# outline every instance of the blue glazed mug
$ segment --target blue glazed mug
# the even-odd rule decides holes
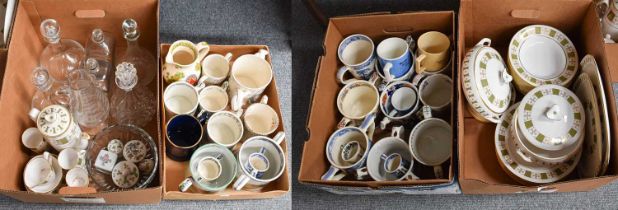
[[[371,38],[361,34],[354,34],[345,38],[340,44],[338,48],[338,59],[345,65],[337,71],[337,77],[338,81],[343,84],[347,84],[349,81],[344,79],[345,73],[350,72],[355,79],[369,80],[374,71],[375,62],[376,62],[374,49],[375,47]]]
[[[414,42],[410,36],[406,40],[397,37],[393,37],[384,40],[379,44],[376,50],[380,67],[379,72],[387,82],[394,81],[405,80],[410,78],[414,69],[414,59],[410,49]]]
[[[203,134],[203,128],[198,119],[191,115],[182,114],[172,117],[168,122],[166,128],[166,154],[172,159],[178,161],[184,161],[189,160],[193,152],[196,150],[197,146],[201,141]]]

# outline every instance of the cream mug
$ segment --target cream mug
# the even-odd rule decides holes
[[[207,129],[209,139],[215,143],[230,148],[234,147],[241,139],[243,135],[244,131],[244,127],[240,117],[242,114],[243,110],[239,110],[234,113],[227,111],[222,111],[218,112],[211,116],[207,123],[206,129]]]
[[[354,80],[343,87],[338,94],[337,101],[337,106],[340,113],[344,116],[344,120],[348,119],[351,120],[360,120],[372,113],[376,111],[379,103],[379,93],[375,85],[378,77],[374,74],[370,81],[358,80]]]
[[[229,74],[230,68],[230,62],[233,56],[233,53],[228,53],[224,56],[219,54],[212,54],[205,57],[201,64],[202,69],[201,72],[201,76],[199,80],[198,84],[211,85],[218,85],[222,83],[226,79]]]
[[[431,31],[425,33],[420,36],[417,42],[416,72],[420,74],[424,72],[433,72],[438,71],[444,68],[450,60],[450,41],[449,37],[444,34],[440,32],[435,31]]]
[[[165,58],[165,63],[162,69],[162,74],[165,81],[169,84],[178,81],[183,81],[196,86],[202,70],[200,66],[201,60],[208,54],[210,47],[206,42],[202,42],[195,44],[187,40],[178,40],[171,45],[168,53]]]
[[[190,84],[185,82],[176,82],[171,84],[165,89],[163,97],[165,107],[166,111],[166,117],[169,119],[176,115],[183,114],[194,115],[196,111],[199,104],[198,101],[198,93],[196,89]]]
[[[264,49],[260,49],[258,53],[243,55],[236,59],[232,67],[231,74],[229,80],[229,94],[231,98],[231,108],[235,111],[243,108],[247,104],[256,100],[263,92],[272,81],[273,75],[271,64],[265,59],[268,54],[268,51]]]
[[[259,103],[254,103],[247,107],[242,118],[246,129],[248,132],[254,135],[261,135],[266,136],[271,134],[276,131],[279,125],[279,117],[276,111],[272,107],[267,104],[268,100],[268,96],[263,96]]]
[[[35,153],[41,153],[45,151],[48,147],[48,145],[40,131],[36,128],[32,127],[27,129],[23,132],[21,137],[22,143],[25,147],[31,150]]]
[[[434,74],[430,75],[421,81],[419,85],[419,97],[421,102],[425,105],[430,107],[432,111],[441,112],[447,110],[452,101],[453,90],[453,86],[452,81],[449,77],[443,74]]]
[[[198,99],[200,111],[197,117],[203,125],[214,113],[225,110],[229,102],[229,98],[227,92],[228,86],[228,82],[223,82],[222,86],[218,86],[214,85],[208,86],[199,91]]]

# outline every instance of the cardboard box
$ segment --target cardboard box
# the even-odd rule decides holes
[[[223,191],[216,193],[201,192],[192,186],[187,192],[179,192],[178,185],[186,178],[185,175],[190,161],[180,162],[171,159],[166,155],[162,153],[163,165],[163,178],[164,182],[163,189],[163,198],[167,200],[226,200],[249,199],[260,199],[271,198],[281,196],[289,192],[290,188],[288,167],[286,166],[284,172],[281,177],[265,186],[257,191],[253,190],[246,190],[236,191],[231,188],[233,182]],[[257,53],[260,49],[268,49],[268,47],[263,45],[210,45],[210,49],[209,54],[219,54],[224,55],[230,51],[233,55],[231,63],[241,55]],[[269,137],[273,137],[277,132],[284,131],[284,126],[283,119],[281,115],[279,99],[275,79],[273,79],[269,86],[265,89],[264,94],[268,96],[268,105],[272,107],[278,114],[280,123],[278,129]],[[160,56],[161,66],[169,50],[170,44],[161,44]],[[161,129],[166,131],[167,118],[163,110]],[[287,158],[287,144],[284,140],[281,145],[285,153],[285,157]],[[160,88],[161,98],[166,84],[161,80]],[[208,142],[205,135],[198,147]],[[161,143],[162,147],[161,151],[165,154],[165,143]],[[162,141],[167,141],[164,132],[161,137]],[[270,64],[272,59],[269,53],[267,60]],[[273,78],[276,73],[276,69],[273,69]],[[286,165],[291,162],[286,159]],[[163,107],[163,101],[161,100],[161,107]]]
[[[329,137],[336,129],[336,125],[342,117],[336,106],[337,95],[342,86],[336,80],[336,73],[341,64],[337,56],[337,49],[340,42],[349,35],[358,33],[367,35],[372,38],[376,47],[382,39],[395,36],[404,38],[411,34],[415,40],[424,32],[435,30],[446,34],[451,37],[453,49],[456,45],[455,22],[455,14],[451,11],[442,11],[440,12],[418,12],[395,14],[382,13],[334,18],[330,19],[324,41],[324,54],[318,60],[312,99],[307,126],[309,136],[304,145],[301,164],[298,178],[301,183],[309,185],[335,193],[350,194],[410,193],[459,193],[456,177],[457,154],[453,153],[449,164],[443,164],[449,177],[445,179],[428,179],[409,181],[322,181],[321,177],[330,166],[325,154],[325,146]],[[456,128],[454,115],[452,115],[451,123],[452,127]],[[406,138],[412,130],[408,129],[404,132]],[[433,172],[426,167],[421,173]],[[415,173],[419,173],[416,169],[423,166],[415,164]],[[374,136],[374,141],[380,139],[379,134]],[[456,68],[452,68],[447,74],[456,75],[451,73]],[[454,149],[458,143],[454,138]],[[456,132],[452,136],[457,137]],[[457,96],[453,96],[455,101]]]
[[[476,44],[481,38],[490,38],[492,42],[492,47],[496,48],[504,58],[511,38],[519,29],[532,24],[543,24],[552,26],[564,32],[576,46],[580,59],[587,54],[593,55],[597,62],[604,80],[607,97],[612,129],[612,141],[611,152],[615,154],[618,143],[617,137],[618,132],[615,100],[612,93],[611,82],[618,79],[615,75],[618,67],[614,61],[609,62],[614,67],[610,70],[608,66],[608,61],[600,31],[600,25],[595,12],[594,4],[587,0],[578,1],[568,0],[525,1],[517,0],[508,0],[497,2],[490,0],[463,0],[461,3],[459,25],[459,48],[458,55],[461,63],[466,52]],[[608,171],[604,176],[586,179],[576,179],[573,174],[558,182],[549,184],[530,186],[524,186],[509,177],[499,165],[495,152],[494,141],[495,124],[487,124],[481,123],[474,119],[467,110],[466,99],[462,97],[458,101],[459,107],[458,111],[459,137],[460,141],[459,148],[460,172],[459,181],[464,194],[487,194],[529,192],[554,192],[585,191],[594,189],[607,184],[617,179],[618,157],[612,154]],[[463,93],[459,87],[459,94]],[[461,87],[460,80],[458,86]]]
[[[59,22],[61,29],[61,37],[76,40],[84,45],[92,29],[98,27],[111,33],[116,40],[116,54],[123,51],[126,46],[126,42],[122,37],[121,22],[126,18],[132,18],[137,21],[141,32],[140,45],[148,49],[153,55],[157,55],[159,0],[134,1],[114,0],[22,0],[17,7],[11,43],[9,47],[8,54],[0,98],[0,108],[3,112],[0,128],[3,139],[0,149],[0,168],[4,169],[0,177],[0,193],[25,202],[64,203],[96,203],[119,204],[160,203],[162,187],[162,179],[157,175],[148,188],[119,192],[97,192],[92,188],[62,188],[59,193],[49,194],[37,194],[26,191],[23,181],[23,170],[27,162],[32,156],[21,144],[21,134],[26,128],[36,126],[29,118],[27,114],[30,108],[32,96],[36,89],[31,83],[31,70],[38,65],[40,52],[47,46],[40,35],[39,28],[40,22],[47,18],[54,18]],[[159,115],[145,129],[161,146],[160,139]],[[153,82],[149,88],[158,96],[158,82]],[[157,74],[157,70],[153,70],[153,74]]]

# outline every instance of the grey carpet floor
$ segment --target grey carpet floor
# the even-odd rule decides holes
[[[399,194],[360,196],[356,195],[342,196],[333,194],[300,184],[296,180],[302,152],[303,141],[308,137],[305,128],[310,94],[306,94],[311,88],[314,81],[306,78],[313,78],[315,71],[316,59],[322,52],[323,31],[300,1],[293,1],[292,5],[293,17],[292,23],[293,75],[293,123],[294,143],[293,158],[294,178],[293,209],[335,209],[339,208],[352,209],[493,209],[618,209],[618,182],[590,192],[542,194],[494,195],[397,195]],[[412,0],[406,1],[384,0],[322,0],[317,2],[327,16],[333,16],[382,11],[456,10],[459,6],[456,0]]]
[[[291,145],[292,130],[291,125],[291,95],[292,51],[288,33],[289,7],[289,1],[253,0],[232,1],[222,0],[161,0],[160,23],[161,43],[170,43],[179,39],[187,39],[195,42],[200,41],[206,41],[211,44],[226,44],[230,45],[253,44],[261,44],[268,45],[272,54],[273,68],[277,85],[288,145]],[[274,199],[227,201],[164,201],[156,205],[124,205],[112,206],[90,205],[64,205],[32,204],[24,203],[5,196],[0,196],[0,209],[102,209],[106,208],[123,209],[228,209],[254,209],[258,208],[279,209],[291,209],[291,192],[284,196]],[[292,157],[290,151],[288,161]],[[288,146],[289,152],[292,146]]]

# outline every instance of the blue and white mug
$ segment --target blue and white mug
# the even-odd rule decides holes
[[[266,156],[266,149],[262,146],[258,151],[250,154],[246,163],[244,167],[246,171],[254,177],[259,179],[263,177],[265,172],[268,171],[270,164],[268,159]]]
[[[374,121],[377,113],[372,113],[365,118],[359,127],[347,126],[339,129],[330,136],[326,145],[326,156],[331,166],[320,179],[334,181],[340,180],[349,174],[358,180],[364,180],[368,175],[367,168],[365,167],[366,159],[372,144],[371,137],[372,129],[374,129]]]
[[[233,190],[252,189],[258,189],[269,183],[278,179],[284,173],[286,165],[286,157],[282,147],[279,145],[284,141],[285,137],[284,132],[280,131],[272,139],[265,136],[254,136],[246,140],[237,151],[238,161],[241,169],[238,177],[233,186]],[[251,163],[252,160],[256,162]]]
[[[402,126],[392,128],[391,136],[379,140],[371,149],[367,158],[367,170],[372,178],[377,181],[395,181],[420,179],[415,175],[413,174],[412,170],[414,163],[413,155],[411,153],[408,148],[408,144],[403,139],[404,128]]]
[[[381,41],[376,50],[380,67],[377,71],[386,82],[406,80],[410,78],[414,71],[414,57],[411,51],[411,47],[414,43],[413,39],[409,37],[405,40],[398,37],[392,37]]]
[[[337,78],[340,83],[346,84],[350,81],[344,79],[345,72],[350,72],[355,79],[369,80],[374,70],[375,62],[376,62],[374,49],[375,47],[373,41],[368,36],[360,34],[354,34],[345,38],[340,44],[338,48],[338,59],[345,65],[337,71]]]
[[[380,123],[380,128],[384,130],[388,124],[394,121],[403,121],[410,118],[419,110],[420,106],[419,92],[415,85],[406,81],[397,81],[389,84],[381,93],[379,105],[381,111],[385,116]]]

